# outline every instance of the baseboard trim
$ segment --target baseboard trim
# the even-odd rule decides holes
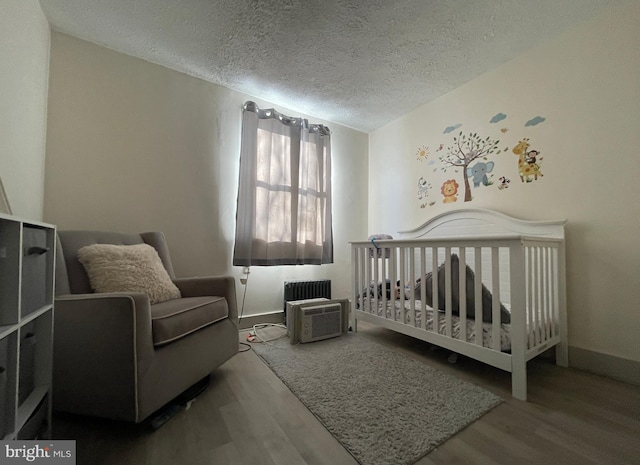
[[[571,367],[631,384],[640,385],[640,362],[626,359],[581,348],[569,346],[569,363]]]
[[[277,311],[263,313],[244,316],[243,317],[239,324],[239,329],[243,330],[251,328],[253,325],[263,323],[283,323],[284,319],[284,313],[281,309]]]

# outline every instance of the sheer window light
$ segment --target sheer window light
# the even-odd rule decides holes
[[[331,154],[329,129],[321,125],[309,125],[306,119],[287,117],[272,109],[262,110],[253,102],[246,102],[243,108],[242,139],[240,162],[240,171],[233,264],[239,266],[263,265],[320,264],[333,263],[333,245],[331,215]]]

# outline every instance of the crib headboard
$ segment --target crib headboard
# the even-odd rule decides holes
[[[514,234],[526,236],[539,236],[560,239],[564,239],[564,226],[567,220],[555,220],[547,221],[519,219],[499,212],[487,209],[460,209],[443,213],[435,216],[417,228],[411,230],[398,232],[400,238],[405,239],[444,238],[476,236],[487,237]]]

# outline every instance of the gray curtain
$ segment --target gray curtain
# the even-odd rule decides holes
[[[255,102],[244,103],[243,112],[239,188],[237,201],[236,230],[233,264],[239,266],[253,266],[333,263],[331,178],[331,139],[329,129],[322,125],[309,124],[307,120],[283,115],[272,109],[259,109]]]

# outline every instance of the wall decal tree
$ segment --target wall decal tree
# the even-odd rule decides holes
[[[441,169],[446,172],[448,169],[452,169],[456,172],[462,168],[465,192],[464,197],[465,202],[472,200],[470,183],[468,176],[468,169],[470,164],[476,160],[480,159],[487,160],[490,155],[501,153],[502,150],[498,149],[499,140],[488,137],[484,140],[476,133],[471,133],[467,136],[460,132],[458,136],[453,138],[453,144],[446,149],[446,154],[439,155],[439,159],[445,166]]]

